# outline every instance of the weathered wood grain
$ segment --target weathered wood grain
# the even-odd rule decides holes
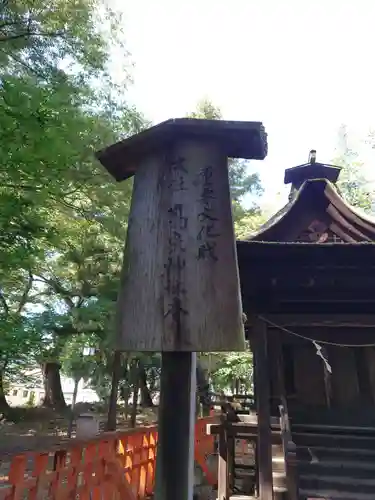
[[[258,439],[257,446],[259,479],[259,495],[262,500],[273,500],[272,454],[272,437],[270,407],[270,392],[268,368],[267,331],[267,324],[258,317],[254,320],[253,327],[253,347],[255,375],[255,382],[257,390],[256,395],[256,400],[258,420]]]
[[[235,242],[231,210],[227,158],[224,150],[214,141],[181,140],[168,146],[166,151],[146,157],[138,167],[136,171],[126,247],[124,258],[123,281],[119,299],[119,311],[120,333],[117,347],[122,350],[137,351],[223,351],[242,350],[244,346],[244,333]]]

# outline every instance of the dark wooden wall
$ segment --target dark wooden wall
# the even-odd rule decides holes
[[[268,352],[272,413],[276,413],[280,398],[280,387],[284,386],[289,408],[293,412],[307,412],[315,410],[345,412],[353,415],[373,413],[375,423],[375,347],[351,347],[325,346],[325,354],[333,372],[330,375],[322,359],[317,355],[315,346],[310,341],[305,341],[276,330],[268,330]],[[283,384],[280,385],[279,374],[277,367],[277,351],[275,347],[279,341],[281,345]],[[358,343],[361,343],[360,334],[357,335]]]

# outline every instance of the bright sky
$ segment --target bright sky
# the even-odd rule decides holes
[[[283,189],[283,169],[306,162],[310,149],[317,149],[319,161],[328,162],[332,159],[337,142],[337,131],[341,123],[346,123],[353,134],[353,139],[364,138],[369,127],[375,124],[375,73],[374,69],[375,25],[375,2],[371,0],[212,0],[111,0],[124,12],[126,41],[136,67],[133,73],[135,83],[130,92],[130,98],[145,115],[155,123],[173,117],[180,117],[193,110],[200,99],[207,97],[220,107],[226,119],[263,121],[269,136],[269,154],[266,160],[255,164],[266,190],[265,203],[275,202],[275,194]]]

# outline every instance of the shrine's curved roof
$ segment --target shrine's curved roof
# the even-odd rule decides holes
[[[375,219],[366,215],[361,211],[348,204],[339,193],[335,185],[326,179],[310,179],[305,181],[299,189],[294,191],[288,203],[255,232],[245,237],[242,241],[255,242],[297,242],[326,243],[324,242],[342,243],[375,242]]]

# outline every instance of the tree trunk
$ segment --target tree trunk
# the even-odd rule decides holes
[[[78,390],[79,382],[80,382],[80,378],[76,378],[74,382],[74,387],[72,400],[72,404],[71,407],[73,411],[76,403],[76,402]]]
[[[138,401],[138,397],[140,381],[139,368],[139,360],[136,364],[134,371],[134,377],[133,398],[133,402],[131,414],[131,427],[134,428],[136,427],[136,420]]]
[[[0,370],[0,412],[2,413],[6,413],[10,408],[6,398],[5,393],[3,378],[3,374]]]
[[[43,401],[43,406],[54,408],[58,410],[62,410],[66,408],[66,405],[63,392],[62,390],[60,374],[60,364],[55,362],[47,362],[42,365],[42,370],[44,389],[45,393]]]
[[[124,417],[126,421],[128,419],[129,407],[129,403],[130,391],[128,387],[121,387],[120,390],[120,395],[124,402]]]
[[[235,382],[235,394],[238,395],[240,394],[240,380],[237,378]]]
[[[199,401],[202,406],[202,416],[207,416],[210,414],[211,404],[211,399],[209,391],[209,383],[206,377],[205,372],[200,363],[198,358],[197,360],[196,372],[197,382],[197,388],[199,399]]]
[[[107,426],[107,431],[115,431],[116,429],[117,421],[116,417],[117,411],[117,403],[119,383],[121,376],[122,367],[121,364],[121,352],[116,350],[114,354],[113,368],[112,375],[112,383],[108,409]]]
[[[74,418],[74,410],[76,402],[78,390],[79,382],[80,382],[80,378],[74,380],[74,387],[72,401],[70,417],[68,429],[68,437],[70,438],[72,433]]]
[[[143,364],[140,360],[139,363],[138,367],[139,373],[139,384],[141,395],[141,401],[140,403],[142,408],[150,408],[154,406],[151,395],[149,389],[147,385],[147,375]]]

